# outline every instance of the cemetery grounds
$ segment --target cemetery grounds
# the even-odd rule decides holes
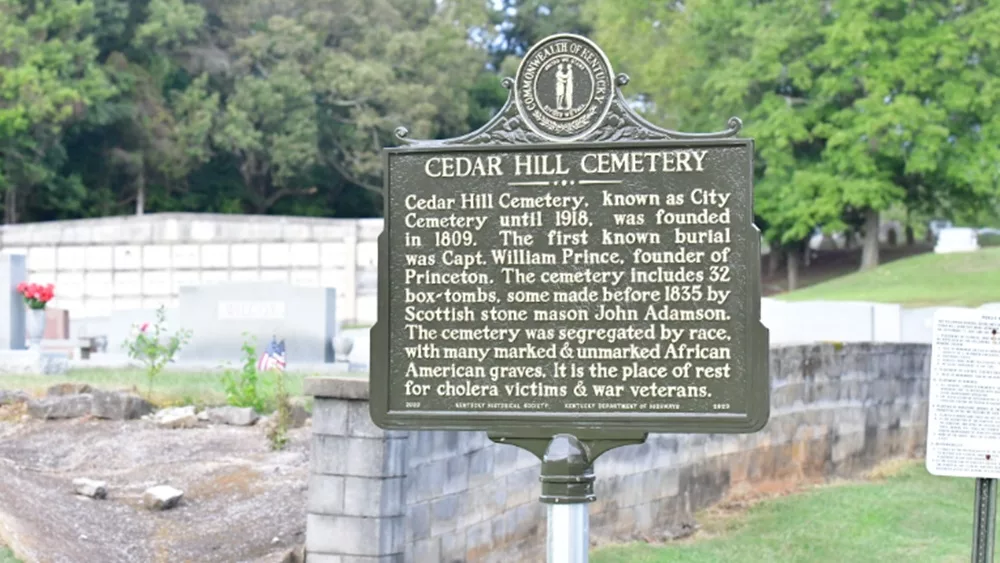
[[[824,561],[879,562],[889,561],[930,562],[967,561],[971,547],[974,479],[930,476],[920,459],[888,461],[859,482],[836,482],[810,487],[789,486],[787,490],[759,498],[731,498],[696,517],[702,529],[688,539],[666,546],[653,543],[612,546],[595,550],[594,563],[701,563],[731,561],[766,561],[804,563]],[[907,307],[944,306],[976,306],[1000,301],[1000,247],[993,244],[976,252],[948,254],[921,253],[914,256],[896,254],[895,259],[871,271],[851,273],[773,297],[790,301],[823,300],[849,300],[899,303]]]
[[[270,452],[263,434],[252,427],[140,431],[133,422],[59,421],[26,423],[8,409],[0,419],[0,433],[10,439],[18,427],[35,428],[31,436],[0,456],[21,464],[46,461],[56,468],[77,465],[48,483],[67,487],[71,478],[95,474],[86,468],[114,467],[110,481],[133,493],[139,482],[189,482],[200,500],[171,515],[168,527],[143,521],[142,511],[130,511],[110,520],[93,517],[93,501],[83,503],[64,490],[53,491],[35,483],[24,492],[39,495],[34,510],[51,511],[53,504],[76,506],[62,522],[70,530],[45,530],[46,541],[86,542],[79,529],[122,526],[105,532],[121,537],[123,545],[131,544],[128,534],[152,535],[155,549],[217,555],[233,524],[248,530],[244,540],[255,545],[243,556],[255,561],[277,561],[304,540],[304,508],[308,458],[308,427],[294,430],[283,452]],[[700,528],[690,537],[665,544],[656,537],[646,542],[598,547],[591,558],[596,563],[706,563],[712,561],[774,561],[778,562],[849,561],[945,562],[967,560],[971,537],[973,480],[929,476],[920,460],[899,460],[885,464],[860,481],[817,484],[790,483],[776,490],[734,491],[729,498],[697,516]],[[1000,248],[987,248],[975,253],[939,255],[928,253],[894,261],[872,271],[850,274],[778,297],[786,300],[843,299],[895,302],[908,306],[971,305],[1000,301]],[[225,404],[225,393],[219,373],[164,372],[157,378],[151,399],[158,406],[195,405],[199,407]],[[87,383],[102,389],[145,390],[145,376],[140,370],[76,370],[62,376],[3,376],[3,389],[21,389],[38,396],[53,384],[64,382]],[[302,396],[303,375],[288,373],[288,389],[293,396]],[[17,563],[10,552],[0,546],[0,563]],[[144,443],[140,458],[131,443]],[[196,540],[182,532],[198,529]],[[271,471],[283,478],[261,478]],[[198,484],[195,474],[210,476]],[[37,424],[52,425],[41,433]]]
[[[199,421],[196,426],[164,427],[150,420],[95,420],[87,416],[62,420],[36,420],[27,415],[25,405],[16,403],[0,407],[0,467],[4,476],[0,483],[0,563],[18,562],[2,544],[14,534],[20,545],[60,560],[100,561],[110,549],[114,560],[155,561],[167,560],[283,562],[304,544],[309,424],[289,429],[285,445],[275,449],[266,434],[266,425],[236,426]],[[65,383],[86,384],[105,391],[124,390],[146,396],[146,374],[139,370],[76,370],[60,376],[0,375],[0,388],[24,390],[34,397],[44,396],[49,387]],[[203,408],[226,404],[226,397],[221,373],[166,372],[159,375],[149,396],[156,408],[187,405]],[[148,487],[166,484],[185,492],[182,504],[159,513],[143,508],[143,493]],[[96,500],[73,494],[77,477],[107,482],[107,499]],[[285,374],[289,392],[309,409],[301,395],[303,374]],[[233,542],[232,528],[239,527],[241,541]]]

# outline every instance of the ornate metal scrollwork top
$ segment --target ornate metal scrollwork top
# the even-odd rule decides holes
[[[610,63],[598,47],[585,38],[568,34],[558,34],[541,41],[526,54],[515,78],[503,78],[502,85],[510,91],[505,105],[491,120],[478,130],[463,136],[442,140],[410,139],[406,127],[396,127],[395,136],[407,146],[504,145],[536,144],[566,142],[600,142],[685,139],[717,139],[735,136],[742,128],[742,121],[736,117],[729,118],[726,130],[707,133],[689,133],[670,130],[654,125],[635,112],[621,93],[621,88],[630,82],[626,74],[612,74]]]

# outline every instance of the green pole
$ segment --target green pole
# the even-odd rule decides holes
[[[997,479],[976,478],[972,563],[992,563],[994,559],[994,553],[997,489]]]

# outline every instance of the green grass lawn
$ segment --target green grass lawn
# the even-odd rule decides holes
[[[930,476],[921,462],[906,464],[902,471],[886,479],[818,487],[802,493],[765,501],[752,506],[746,513],[734,516],[698,518],[705,530],[692,538],[669,545],[634,544],[596,549],[591,557],[592,563],[878,563],[940,563],[969,561],[971,549],[974,480]]]
[[[892,262],[867,272],[854,273],[799,290],[775,296],[779,299],[791,301],[818,300],[849,300],[900,303],[908,307],[947,305],[958,306],[977,306],[984,303],[1000,301],[1000,247],[989,247],[976,252],[938,255],[928,253]]]
[[[16,559],[11,551],[4,546],[0,546],[0,563],[22,563],[17,559]]]

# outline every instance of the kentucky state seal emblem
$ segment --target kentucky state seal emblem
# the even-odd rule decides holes
[[[573,141],[586,135],[598,127],[611,107],[614,91],[614,76],[608,59],[596,45],[584,37],[568,34],[560,34],[551,37],[533,47],[524,57],[518,69],[515,81],[515,97],[519,112],[533,131],[545,138],[556,141]]]

